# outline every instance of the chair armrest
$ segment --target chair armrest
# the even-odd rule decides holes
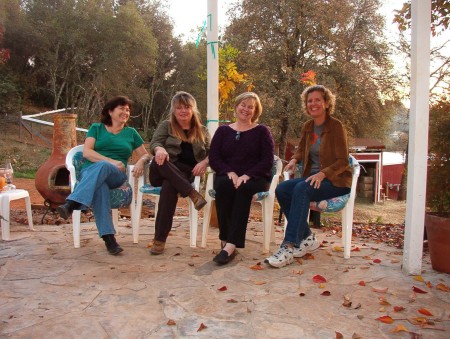
[[[193,184],[194,189],[198,191],[200,190],[200,181],[201,177],[199,176],[195,176]]]

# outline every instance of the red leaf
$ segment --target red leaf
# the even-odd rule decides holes
[[[201,323],[197,331],[198,332],[199,332],[207,328],[207,326],[203,323]]]
[[[415,286],[413,286],[412,290],[417,293],[420,293],[422,294],[429,293]]]
[[[366,286],[366,285],[365,281],[360,281],[358,284],[361,286]]]
[[[401,306],[394,306],[394,311],[397,312],[403,311],[405,308]]]
[[[316,275],[312,278],[315,283],[325,283],[326,281],[326,280],[323,276],[319,275]]]
[[[169,319],[167,323],[168,326],[172,326],[176,325],[176,323],[173,319]]]
[[[226,286],[222,286],[222,287],[217,290],[219,291],[227,291],[227,287]]]
[[[424,315],[429,316],[433,316],[433,314],[431,312],[424,308],[422,308],[418,310],[418,312]]]
[[[322,291],[321,295],[326,296],[330,296],[331,294],[331,292],[327,290],[323,292]]]
[[[378,320],[384,323],[388,324],[392,324],[394,320],[389,316],[383,316],[375,319]]]
[[[350,251],[353,252],[359,252],[360,250],[360,248],[359,247],[355,247],[355,248]]]
[[[264,270],[264,268],[262,267],[260,262],[258,262],[258,263],[250,267],[252,270]]]
[[[374,259],[373,262],[376,263],[381,263],[381,260],[379,259]]]

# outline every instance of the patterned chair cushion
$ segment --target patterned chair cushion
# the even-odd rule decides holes
[[[324,200],[317,202],[311,202],[310,205],[310,209],[321,212],[336,212],[342,210],[345,206],[350,197],[350,193],[342,196],[335,197],[330,199]]]
[[[118,188],[110,190],[110,200],[111,208],[114,209],[126,207],[130,205],[132,200],[132,194],[133,194],[131,185],[126,181],[123,185]],[[75,169],[76,177],[78,178],[80,174],[81,170],[81,166],[85,163],[85,159],[82,152],[77,152],[73,158],[73,162]]]
[[[141,193],[147,194],[151,194],[160,195],[161,189],[161,187],[155,187],[150,184],[145,184],[139,189]]]

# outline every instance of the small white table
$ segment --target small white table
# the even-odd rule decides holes
[[[34,231],[32,218],[31,205],[30,199],[28,191],[21,189],[15,189],[17,190],[5,191],[0,191],[0,214],[3,218],[1,219],[2,237],[3,240],[10,240],[10,201],[16,200],[24,198],[25,199],[25,203],[28,221],[29,229]]]

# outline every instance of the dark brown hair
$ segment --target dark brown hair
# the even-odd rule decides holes
[[[108,101],[102,109],[100,121],[104,124],[108,126],[112,126],[112,120],[110,115],[109,112],[114,110],[116,107],[121,106],[129,106],[131,112],[133,102],[127,97],[125,96],[116,96]]]

